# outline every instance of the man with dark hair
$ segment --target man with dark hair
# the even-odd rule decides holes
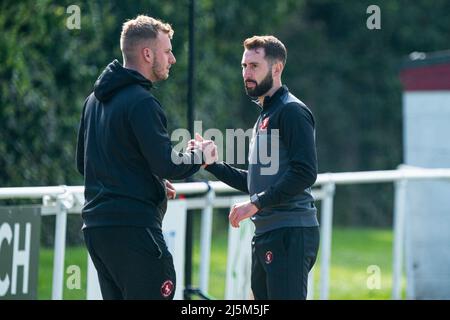
[[[178,153],[173,150],[167,131],[167,119],[160,103],[149,91],[153,83],[168,78],[170,66],[177,62],[172,52],[171,40],[173,33],[171,26],[149,16],[140,16],[124,23],[120,41],[124,64],[123,66],[116,60],[109,64],[95,83],[94,90],[85,101],[78,134],[77,155],[77,167],[85,181],[85,204],[82,210],[83,228],[86,246],[97,270],[103,299],[173,299],[176,283],[173,260],[162,234],[162,221],[166,211],[167,199],[175,197],[175,190],[167,179],[183,179],[197,172],[202,164],[203,155],[207,164],[214,160],[212,141],[199,143],[198,147],[186,153]],[[205,149],[210,149],[209,155],[201,153]]]
[[[315,122],[311,111],[281,83],[281,75],[286,63],[287,53],[284,44],[273,36],[254,36],[244,41],[244,51],[242,61],[242,72],[246,93],[261,107],[261,113],[254,127],[252,140],[250,145],[248,170],[241,170],[233,167],[226,163],[213,163],[205,168],[220,180],[237,189],[250,194],[250,201],[234,205],[228,217],[232,227],[238,227],[241,220],[251,218],[256,228],[252,244],[252,268],[251,285],[255,299],[306,299],[308,274],[315,262],[319,245],[319,231],[315,205],[311,190],[317,176],[317,163],[315,143]],[[278,156],[276,170],[267,170],[267,163],[261,161],[261,149],[272,150],[271,157]],[[190,141],[191,146],[196,144]]]

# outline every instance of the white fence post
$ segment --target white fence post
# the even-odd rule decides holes
[[[67,214],[67,209],[65,205],[61,199],[58,199],[57,203],[58,211],[56,215],[55,230],[54,248],[53,269],[52,296],[52,300],[63,300],[64,271],[65,253],[66,236]]]
[[[401,299],[402,284],[402,276],[403,254],[405,235],[405,211],[406,191],[407,179],[402,179],[395,182],[394,226],[394,239],[393,262],[392,296],[392,299],[398,300]]]
[[[327,300],[329,296],[329,277],[330,269],[331,251],[332,229],[333,205],[333,201],[335,190],[335,182],[329,182],[324,185],[325,196],[322,203],[321,222],[321,244],[321,265],[320,292],[320,300]]]
[[[99,282],[98,278],[98,274],[90,256],[88,252],[87,271],[87,282],[86,299],[89,300],[102,300],[102,296]]]
[[[206,196],[206,203],[205,207],[202,212],[201,227],[201,234],[200,245],[201,255],[199,271],[200,275],[199,283],[199,287],[202,293],[207,293],[209,285],[210,258],[211,250],[212,223],[213,219],[213,204],[215,196],[215,191],[211,188],[208,192]]]
[[[315,267],[313,266],[308,275],[307,292],[307,300],[314,300],[314,279]]]
[[[225,295],[225,300],[246,300],[251,298],[251,269],[252,249],[251,244],[255,229],[254,224],[250,219],[245,219],[240,222],[240,228],[235,228],[228,224],[228,237],[227,260],[226,276]],[[248,196],[243,197],[232,197],[229,205],[231,205],[248,200]]]

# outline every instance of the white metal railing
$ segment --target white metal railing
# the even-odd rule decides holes
[[[331,255],[332,222],[333,214],[333,202],[336,185],[379,183],[393,182],[395,186],[393,262],[393,276],[392,299],[401,299],[401,285],[405,229],[405,216],[406,186],[408,181],[426,179],[450,179],[450,169],[429,169],[401,166],[396,170],[359,172],[333,173],[327,173],[319,174],[313,192],[317,200],[322,200],[321,223],[320,288],[320,299],[329,299],[329,275]],[[57,186],[55,187],[38,187],[0,188],[0,199],[15,199],[19,198],[34,199],[42,198],[43,204],[42,215],[56,214],[56,218],[52,292],[52,299],[62,299],[66,226],[67,213],[80,213],[83,197],[84,187],[80,186],[71,187],[67,186]],[[207,292],[209,271],[212,212],[212,208],[229,207],[231,197],[215,197],[217,193],[229,193],[237,191],[221,182],[214,181],[208,184],[201,182],[174,184],[178,194],[201,194],[206,192],[206,196],[199,198],[188,199],[188,209],[202,208],[201,247],[200,288],[203,292]]]

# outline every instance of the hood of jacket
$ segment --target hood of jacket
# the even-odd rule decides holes
[[[107,66],[98,78],[94,86],[94,94],[96,98],[100,101],[106,101],[115,95],[118,91],[127,86],[134,84],[138,84],[144,87],[148,90],[152,87],[152,82],[144,77],[144,76],[137,71],[125,68],[116,60],[115,60]]]

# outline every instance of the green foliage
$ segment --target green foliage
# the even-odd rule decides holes
[[[2,155],[0,159],[0,186],[25,186],[70,184],[80,180],[74,170],[74,147],[82,97],[88,89],[86,85],[94,79],[99,71],[89,60],[97,48],[92,45],[83,45],[94,40],[88,38],[96,34],[88,28],[85,33],[79,30],[71,31],[65,28],[66,14],[66,6],[54,4],[50,1],[24,1],[2,6],[0,22],[2,31],[0,38],[3,63],[0,68],[1,84],[0,116],[2,121],[0,148]],[[88,41],[83,41],[82,37],[87,37]]]
[[[402,112],[401,89],[398,74],[403,57],[412,51],[431,51],[448,49],[450,3],[445,0],[428,1],[378,0],[381,11],[381,30],[367,30],[366,25],[368,1],[304,0],[271,1],[251,0],[245,2],[196,0],[195,41],[195,118],[203,121],[203,129],[251,128],[259,112],[244,94],[240,65],[243,39],[256,34],[274,34],[284,42],[288,49],[288,60],[283,79],[290,89],[312,109],[316,116],[319,172],[393,169],[402,162]],[[81,12],[81,30],[70,30],[65,26],[69,14],[65,11],[72,1],[9,1],[0,4],[0,131],[0,186],[77,185],[83,182],[73,166],[77,127],[84,99],[90,92],[99,73],[113,59],[121,60],[119,37],[122,23],[140,13],[152,15],[171,23],[175,30],[173,48],[178,61],[172,70],[170,79],[158,85],[154,92],[163,104],[168,115],[170,130],[187,126],[186,119],[188,32],[188,1],[79,1]],[[392,200],[389,187],[376,186],[369,191],[354,187],[337,191],[336,218],[338,222],[357,224],[369,221],[376,225],[389,225]]]

